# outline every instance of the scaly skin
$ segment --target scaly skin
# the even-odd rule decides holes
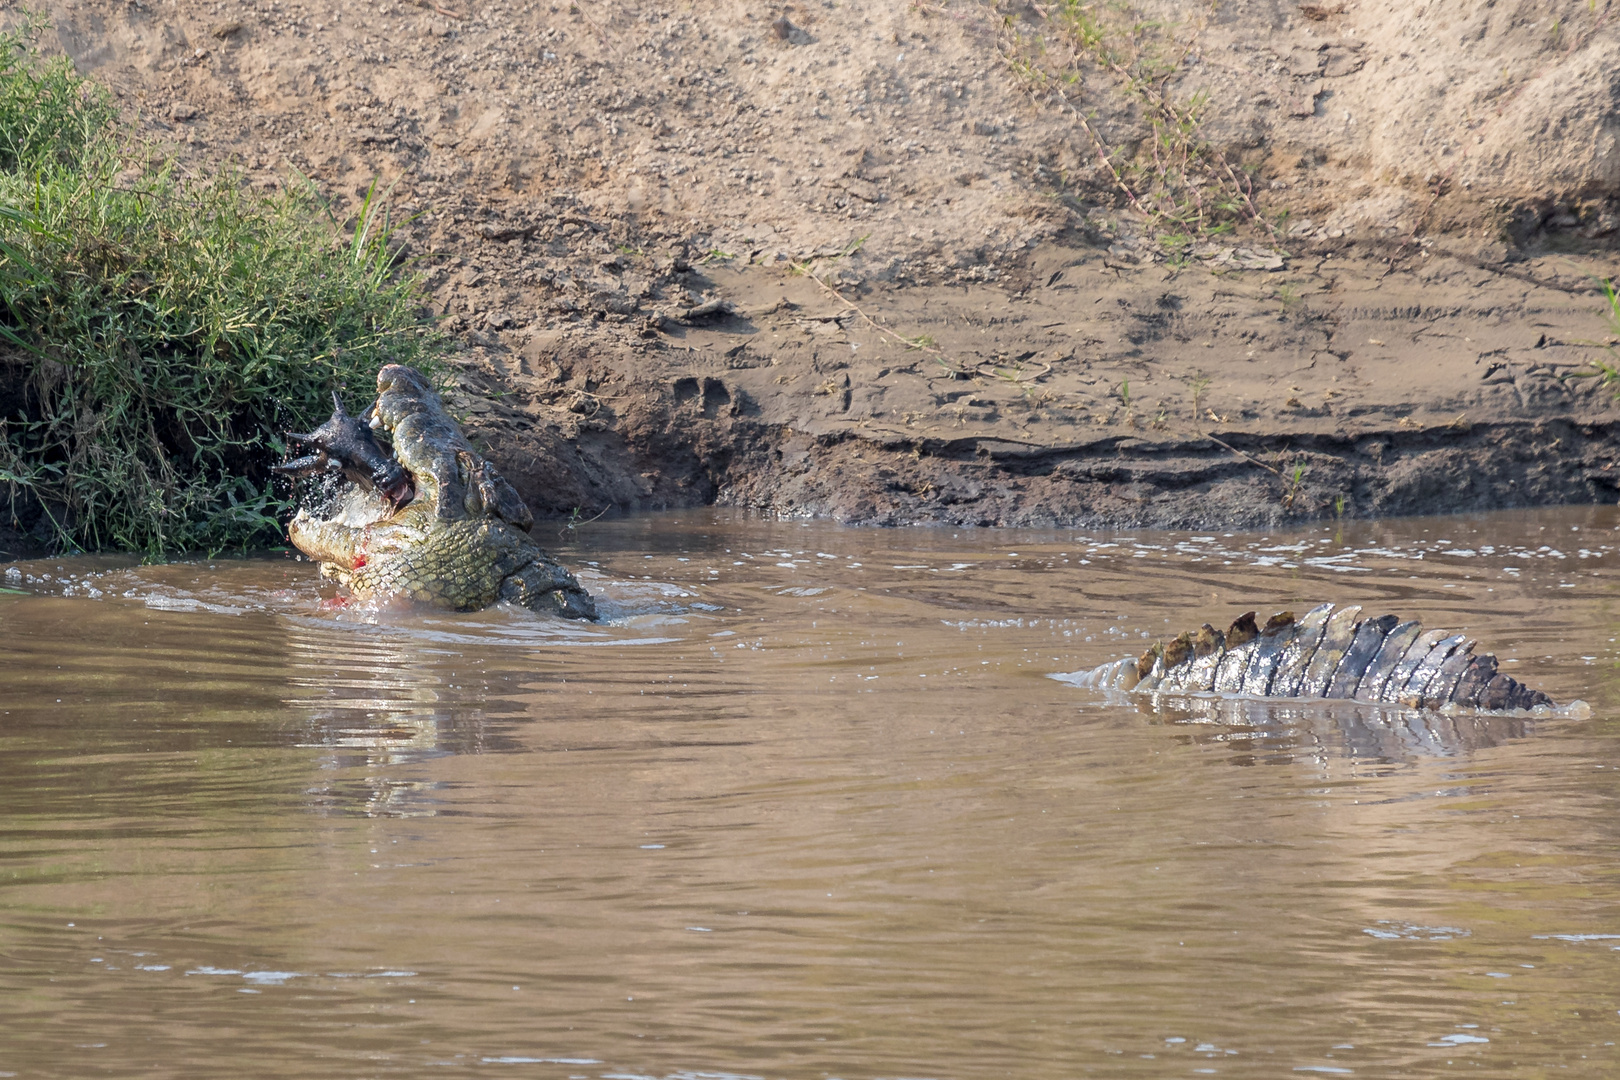
[[[1474,654],[1475,643],[1444,631],[1425,631],[1415,622],[1400,623],[1393,615],[1359,621],[1360,608],[1320,605],[1296,620],[1292,612],[1274,614],[1262,628],[1256,625],[1254,611],[1240,616],[1224,634],[1205,623],[1197,634],[1185,633],[1167,643],[1158,643],[1139,657],[1104,665],[1075,679],[1079,684],[1117,690],[1171,693],[1222,693],[1254,697],[1350,699],[1437,710],[1456,705],[1495,712],[1555,708],[1552,699],[1499,671],[1493,654]]]
[[[378,401],[370,414],[371,425],[391,435],[394,456],[411,476],[416,498],[397,511],[379,495],[356,486],[348,492],[344,505],[330,518],[318,518],[301,509],[289,526],[289,537],[300,550],[321,563],[321,573],[342,583],[357,599],[400,597],[461,611],[476,610],[502,600],[571,618],[595,619],[595,605],[573,576],[549,558],[528,535],[533,516],[516,492],[471,446],[423,377],[408,366],[387,365],[378,372]]]

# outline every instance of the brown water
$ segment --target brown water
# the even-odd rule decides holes
[[[455,616],[325,609],[312,565],[281,558],[136,567],[86,559],[17,564],[1,582],[0,704],[0,1077],[1055,1077],[1098,1076],[1613,1076],[1620,1067],[1620,653],[1620,516],[1608,508],[1357,525],[1283,535],[868,531],[692,513],[595,525],[556,549],[603,599],[610,622],[582,627],[504,611]],[[1281,705],[1177,710],[1106,701],[1048,677],[1141,650],[1144,635],[1317,600],[1360,603],[1475,632],[1521,680],[1594,705],[1589,720],[1423,719],[1395,713]]]

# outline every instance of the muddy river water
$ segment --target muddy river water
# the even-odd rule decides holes
[[[146,566],[88,558],[12,564],[0,582],[0,1076],[727,1078],[933,1078],[1119,1076],[1615,1076],[1620,1063],[1620,515],[1611,507],[1236,534],[863,530],[693,512],[599,523],[559,538],[554,549],[604,601],[603,625],[574,625],[501,610],[466,616],[352,610],[328,604],[312,565],[283,556]],[[1361,708],[1111,701],[1049,677],[1141,651],[1145,636],[1323,600],[1360,604],[1469,630],[1525,682],[1593,705],[1588,719],[1443,718]]]

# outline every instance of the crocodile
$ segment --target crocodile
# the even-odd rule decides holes
[[[421,372],[392,363],[379,369],[377,402],[358,417],[349,416],[338,399],[333,417],[313,432],[292,436],[313,446],[314,452],[280,467],[293,475],[320,473],[342,477],[340,490],[325,510],[300,509],[288,525],[289,538],[298,549],[320,563],[322,575],[335,580],[359,600],[401,598],[460,611],[478,610],[501,600],[569,618],[596,619],[596,605],[572,574],[552,560],[529,535],[534,516],[515,489],[472,447]],[[391,454],[383,449],[373,432],[391,442]]]
[[[1208,693],[1262,698],[1343,699],[1427,709],[1473,708],[1493,712],[1549,712],[1558,707],[1546,693],[1528,687],[1501,671],[1494,655],[1475,652],[1476,642],[1446,630],[1424,630],[1420,623],[1386,615],[1361,619],[1362,607],[1321,604],[1297,619],[1292,611],[1276,613],[1260,626],[1253,611],[1240,615],[1224,633],[1206,623],[1195,633],[1185,631],[1170,641],[1156,643],[1138,657],[1125,658],[1067,678],[1076,685],[1119,691],[1195,694]]]

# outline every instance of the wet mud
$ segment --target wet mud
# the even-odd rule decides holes
[[[1291,521],[1611,501],[1619,488],[1612,389],[1590,375],[1608,333],[1593,280],[1568,258],[1538,260],[1514,277],[1436,251],[1397,273],[1362,249],[1321,251],[1295,271],[1230,273],[1123,263],[1085,246],[1033,252],[1017,284],[887,286],[835,297],[815,282],[762,267],[697,270],[707,288],[734,299],[737,313],[715,322],[603,348],[604,325],[491,338],[477,353],[485,369],[468,380],[485,392],[516,391],[479,414],[474,424],[528,497],[549,513],[680,506],[712,501],[793,516],[826,516],[851,524],[1257,526]],[[929,333],[944,356],[924,354],[884,332],[897,325]]]

